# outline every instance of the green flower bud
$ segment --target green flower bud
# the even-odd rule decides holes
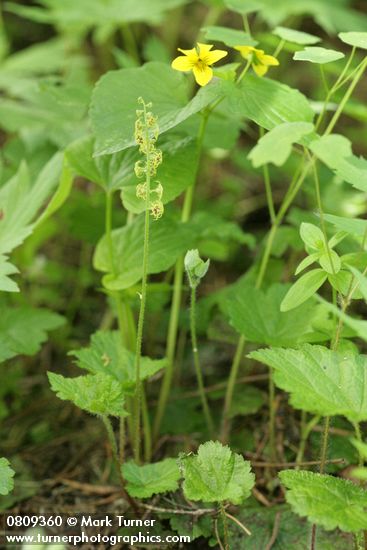
[[[209,268],[210,260],[204,261],[200,258],[199,253],[197,249],[193,249],[188,251],[185,256],[184,263],[189,282],[191,288],[196,288],[199,284],[201,280],[206,274]]]

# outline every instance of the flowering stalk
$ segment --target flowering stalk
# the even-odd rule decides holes
[[[141,358],[144,322],[146,305],[149,250],[150,222],[150,212],[155,220],[162,216],[164,209],[161,200],[163,192],[163,186],[158,182],[155,189],[151,190],[151,179],[156,173],[157,168],[162,161],[162,152],[154,147],[158,137],[159,131],[157,120],[147,109],[151,107],[151,103],[145,104],[143,99],[139,98],[139,102],[144,108],[137,111],[137,118],[135,126],[135,139],[141,153],[145,154],[145,161],[139,160],[135,165],[135,173],[138,178],[144,178],[146,182],[137,185],[136,192],[137,197],[145,200],[144,246],[143,251],[142,284],[140,298],[140,304],[135,353],[135,372],[136,380],[134,406],[134,436],[133,443],[134,455],[136,462],[140,462],[141,422],[141,403],[142,399],[141,368]],[[151,198],[152,193],[158,197],[152,201]]]

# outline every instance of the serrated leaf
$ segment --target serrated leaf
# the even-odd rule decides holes
[[[344,532],[355,532],[367,528],[367,491],[347,480],[305,471],[285,470],[279,474],[281,481],[287,488],[286,499],[296,513],[301,516],[306,516],[310,522],[320,525],[329,531],[338,527]]]
[[[344,53],[334,50],[324,48],[320,47],[306,47],[304,50],[298,51],[294,54],[293,59],[301,61],[307,61],[318,64],[324,64],[332,62],[340,59],[345,57]]]
[[[257,413],[261,408],[265,402],[265,397],[264,393],[255,386],[245,385],[235,391],[233,396],[230,410],[228,416],[230,418],[237,416],[244,416]]]
[[[257,144],[251,151],[247,157],[252,161],[254,167],[258,167],[270,162],[280,167],[288,158],[292,150],[292,145],[300,140],[301,137],[312,132],[314,128],[313,124],[306,122],[291,122],[278,125],[260,138]]]
[[[367,49],[367,32],[343,32],[338,34],[339,38],[345,43],[347,44],[358,48]]]
[[[304,45],[308,45],[317,43],[321,41],[321,39],[314,35],[304,32],[280,26],[278,26],[271,32],[283,40],[297,44]]]
[[[292,405],[296,408],[324,416],[343,415],[353,423],[367,420],[367,357],[363,355],[356,355],[351,352],[337,352],[318,345],[303,344],[299,349],[290,349],[278,348],[264,349],[253,352],[248,356],[274,368],[274,381],[280,388],[290,393]]]
[[[287,346],[300,341],[305,341],[307,334],[312,332],[312,319],[316,312],[314,304],[306,303],[291,312],[281,312],[280,306],[289,286],[278,284],[273,285],[265,291],[259,290],[249,284],[236,288],[226,299],[226,310],[235,329],[243,335],[248,341],[270,345],[282,345]]]
[[[276,81],[266,78],[261,78],[251,75],[246,75],[246,77],[237,87],[233,83],[227,82],[223,83],[223,92],[227,98],[224,106],[228,111],[231,116],[250,119],[259,125],[269,130],[285,122],[312,122],[314,114],[305,96],[297,90]]]
[[[149,498],[155,494],[164,493],[170,491],[174,491],[178,489],[178,483],[181,476],[177,461],[177,459],[167,458],[159,462],[140,466],[132,462],[125,463],[122,467],[122,471],[124,478],[127,482],[126,488],[128,492],[132,497],[143,498]]]
[[[6,496],[13,488],[14,484],[13,478],[15,473],[12,469],[8,460],[4,458],[0,458],[0,495]]]
[[[76,358],[76,363],[80,368],[88,370],[90,373],[95,374],[101,373],[110,375],[120,382],[122,388],[126,390],[134,388],[136,382],[135,363],[135,354],[124,347],[121,340],[121,334],[117,331],[98,331],[91,336],[90,346],[69,353]],[[155,360],[142,356],[140,368],[141,381],[152,376],[167,365],[167,359]]]
[[[222,42],[228,46],[232,47],[242,45],[251,46],[255,46],[259,43],[250,36],[250,35],[243,31],[238,30],[225,27],[215,26],[211,26],[201,29],[204,31],[205,35],[207,41],[217,41]]]
[[[228,446],[224,446],[217,441],[210,441],[200,445],[196,456],[187,456],[182,459],[183,477],[184,477],[183,490],[187,499],[195,501],[200,500],[206,502],[219,502],[228,501],[234,504],[239,504],[249,496],[254,483],[254,475],[251,471],[251,467],[250,462],[244,460],[242,456],[232,452]]]
[[[113,269],[110,259],[108,244],[105,236],[100,240],[97,246],[94,257],[94,265],[97,270],[111,273],[103,279],[106,287],[112,290],[128,288],[139,281],[142,275],[144,232],[144,216],[140,215],[130,224],[112,232],[113,247],[115,252],[117,275],[112,275]],[[169,269],[175,262],[177,258],[189,248],[195,244],[197,237],[189,225],[177,222],[165,216],[161,219],[151,223],[150,250],[148,273],[158,273]]]
[[[292,286],[287,293],[282,302],[280,308],[283,313],[297,307],[313,296],[322,285],[327,278],[327,274],[321,269],[314,269],[300,277]]]
[[[56,373],[48,372],[48,376],[51,387],[59,399],[71,401],[78,407],[90,413],[98,415],[109,415],[118,417],[128,415],[124,409],[124,392],[119,382],[109,375],[100,373],[93,375],[88,375],[72,378],[66,378]]]
[[[8,276],[13,275],[20,271],[12,264],[8,261],[5,255],[0,254],[0,291],[13,292],[19,292],[19,288],[17,284]]]
[[[57,314],[47,310],[25,307],[17,307],[11,308],[3,307],[0,319],[0,362],[9,359],[19,354],[32,355],[38,352],[42,343],[46,341],[47,337],[47,332],[55,329],[64,324],[64,318]]]
[[[336,134],[332,134],[327,136],[323,136],[310,144],[310,148],[314,154],[330,168],[335,171],[336,175],[345,181],[353,185],[355,188],[365,192],[367,191],[367,160],[353,155],[352,148],[350,141],[343,136]]]

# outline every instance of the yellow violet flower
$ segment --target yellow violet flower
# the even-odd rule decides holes
[[[211,45],[197,43],[198,49],[194,48],[190,50],[185,50],[178,48],[179,51],[185,54],[174,59],[171,65],[173,69],[185,72],[192,70],[196,81],[200,86],[204,86],[208,84],[213,77],[213,71],[211,68],[212,65],[227,55],[228,51],[218,50],[209,51],[214,47]]]
[[[235,46],[235,49],[239,51],[242,57],[246,59],[252,58],[252,67],[255,72],[259,77],[265,75],[268,70],[269,66],[278,66],[279,62],[276,58],[270,55],[265,54],[263,50],[257,49],[251,46]]]

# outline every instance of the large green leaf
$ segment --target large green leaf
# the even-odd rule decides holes
[[[312,123],[304,122],[286,122],[275,127],[262,137],[260,139],[255,147],[253,148],[248,156],[251,160],[254,166],[258,167],[268,163],[272,163],[280,167],[288,158],[292,150],[292,145],[300,140],[305,135],[313,131],[314,127]]]
[[[358,422],[367,420],[367,355],[357,355],[351,352],[339,352],[330,350],[323,346],[304,344],[298,349],[271,348],[254,351],[248,356],[274,368],[274,381],[280,388],[290,393],[292,405],[297,408],[324,416],[342,415],[352,422]]]
[[[310,148],[314,154],[330,168],[335,171],[336,175],[345,181],[351,184],[357,189],[366,192],[367,190],[367,159],[353,155],[351,143],[348,139],[341,135],[336,134],[332,134],[327,136],[323,136],[310,144]]]
[[[347,44],[358,48],[367,49],[367,32],[343,32],[338,35],[341,40],[345,43]]]
[[[6,495],[13,489],[14,483],[13,478],[15,473],[12,469],[8,460],[4,458],[0,458],[0,495]]]
[[[232,47],[242,45],[251,46],[255,46],[259,43],[245,32],[225,27],[215,26],[211,26],[201,29],[204,31],[207,41],[217,41],[222,42],[228,46]]]
[[[312,337],[312,321],[317,312],[314,304],[310,301],[291,311],[281,312],[280,305],[290,285],[275,284],[265,291],[257,289],[251,284],[237,286],[226,299],[226,308],[232,324],[248,341],[258,343],[270,345],[288,346],[299,342],[303,342]]]
[[[139,215],[131,224],[112,232],[113,245],[116,259],[116,276],[113,275],[113,267],[111,263],[106,238],[102,238],[97,247],[94,258],[94,265],[97,270],[111,273],[104,277],[104,283],[108,289],[120,289],[127,288],[138,282],[142,275],[144,229],[144,216]],[[166,216],[157,221],[151,221],[151,234],[150,239],[148,273],[158,273],[169,269],[180,255],[193,245],[196,238],[189,224],[183,224],[175,221]]]
[[[306,47],[304,50],[295,52],[293,60],[307,61],[318,64],[324,64],[329,63],[335,61],[344,57],[344,54],[341,52],[333,50],[320,47]]]
[[[344,532],[356,532],[363,529],[367,529],[367,491],[347,480],[305,471],[285,470],[279,474],[281,481],[287,488],[286,499],[296,513],[301,516],[306,516],[310,522],[320,525],[329,531],[338,527]]]
[[[287,122],[297,122],[301,121],[312,122],[314,114],[305,96],[297,90],[276,81],[247,74],[238,87],[230,82],[223,82],[223,88],[227,98],[226,105],[229,113],[233,116],[250,119],[259,125],[269,130],[282,123]]]
[[[190,500],[196,501],[199,500],[206,502],[222,502],[227,500],[234,504],[239,504],[249,496],[254,483],[254,475],[251,471],[251,467],[250,462],[244,460],[242,456],[232,452],[228,446],[224,446],[217,441],[210,441],[203,444],[199,447],[197,455],[193,456],[188,455],[182,458],[183,475],[184,477],[183,489],[186,497]]]
[[[71,401],[78,407],[90,413],[98,415],[109,415],[118,417],[128,415],[124,409],[124,391],[119,382],[114,378],[106,374],[98,373],[99,374],[81,376],[73,378],[66,378],[56,373],[48,372],[49,381],[52,389],[61,400],[67,400]]]
[[[3,306],[0,321],[0,362],[20,354],[32,355],[38,352],[42,343],[46,341],[47,337],[47,331],[53,330],[59,327],[64,323],[64,319],[59,315],[47,310],[25,307],[8,308]]]
[[[134,388],[136,382],[135,365],[135,354],[124,347],[121,340],[121,334],[117,331],[99,331],[92,335],[89,347],[84,348],[70,352],[72,356],[76,357],[76,362],[79,367],[87,370],[93,374],[101,373],[110,375],[120,382],[124,389]],[[141,359],[141,366],[140,368],[141,380],[148,378],[166,366],[167,362],[165,359],[155,360],[143,356]]]
[[[139,498],[149,498],[155,494],[164,493],[170,491],[174,491],[178,489],[178,482],[181,476],[177,460],[172,458],[167,458],[159,462],[140,466],[132,462],[125,463],[122,467],[122,471],[124,478],[127,482],[126,489],[131,496]]]
[[[278,26],[273,30],[273,34],[279,37],[283,40],[302,45],[307,45],[314,44],[321,41],[321,39],[314,35],[297,30],[292,29],[280,26]]]
[[[220,95],[222,82],[213,82],[201,89],[192,100],[188,103],[187,88],[184,76],[163,63],[155,62],[150,62],[141,67],[107,72],[97,83],[92,98],[90,113],[92,123],[96,137],[96,155],[113,153],[135,145],[134,130],[136,111],[139,106],[137,101],[140,96],[147,102],[152,102],[152,110],[158,118],[158,123],[161,133],[165,132],[199,111]]]
[[[350,218],[328,214],[323,214],[326,221],[334,225],[338,230],[347,232],[352,235],[363,237],[367,229],[367,220]]]

